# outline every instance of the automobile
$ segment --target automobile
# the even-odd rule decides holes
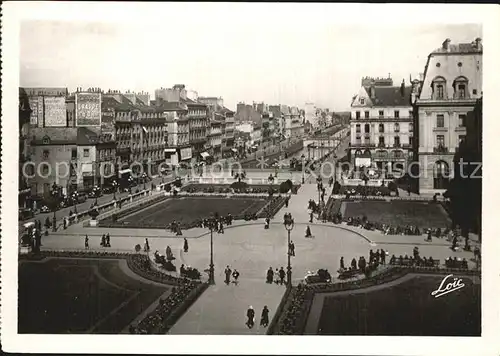
[[[93,190],[88,193],[88,197],[90,198],[94,198],[102,196],[103,193],[101,189],[99,188],[100,189]]]
[[[319,269],[316,273],[312,273],[310,272],[306,275],[304,279],[306,284],[327,283],[331,283],[332,279],[330,273],[325,269]]]
[[[78,203],[82,203],[86,201],[87,199],[87,194],[84,192],[78,192],[77,195],[77,201]]]
[[[19,215],[19,220],[21,221],[34,217],[34,211],[30,208],[19,208],[19,212],[18,217]]]
[[[114,188],[111,186],[105,186],[107,187],[103,187],[102,192],[104,194],[112,194],[114,192]]]

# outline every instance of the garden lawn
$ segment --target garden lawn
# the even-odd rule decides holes
[[[433,227],[446,227],[450,222],[446,212],[440,204],[429,202],[399,201],[394,200],[389,202],[385,201],[371,201],[349,202],[343,202],[341,210],[344,218],[353,217],[361,217],[365,214],[369,221],[377,222],[387,224],[394,226],[401,226],[412,225],[420,228]]]
[[[143,283],[130,277],[122,271],[117,260],[53,258],[42,262],[24,262],[19,265],[19,288],[18,333],[51,333],[55,334],[76,333],[119,333],[125,328],[141,313],[167,291],[167,287]]]
[[[195,197],[180,197],[166,200],[124,217],[118,220],[125,225],[130,224],[140,224],[146,227],[156,227],[163,228],[168,224],[175,220],[184,224],[189,224],[201,218],[209,218],[214,212],[218,212],[222,216],[226,216],[229,212],[234,216],[249,213],[255,213],[264,207],[269,201],[257,198],[239,198],[233,197],[229,198]]]
[[[395,286],[364,293],[326,297],[324,303],[318,327],[318,334],[327,335],[422,336],[481,336],[481,317],[480,284],[472,284],[471,280],[464,278],[465,287],[437,298],[431,295],[432,291],[436,290],[444,276],[416,276],[411,279]]]

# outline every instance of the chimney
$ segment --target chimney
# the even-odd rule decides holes
[[[371,99],[374,99],[375,97],[375,92],[373,84],[372,84],[369,89],[369,94]]]
[[[475,42],[475,47],[480,50],[482,50],[482,39],[480,38],[476,38],[474,42]]]
[[[403,78],[401,85],[400,90],[400,92],[402,97],[404,98],[405,94],[405,82]]]
[[[447,51],[449,50],[449,45],[451,41],[448,37],[443,43],[442,46],[443,49]]]

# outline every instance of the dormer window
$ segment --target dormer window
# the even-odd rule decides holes
[[[363,98],[360,99],[360,104],[363,105],[365,104],[365,99]]]
[[[432,98],[435,100],[442,100],[446,98],[446,89],[445,91],[446,86],[446,82],[444,78],[442,77],[438,77],[433,80],[433,81],[431,85],[432,89]]]
[[[468,86],[468,82],[467,78],[463,77],[459,77],[454,81],[453,85],[454,89],[454,99],[465,99],[469,97]]]

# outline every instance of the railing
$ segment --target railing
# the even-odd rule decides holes
[[[448,148],[443,146],[437,146],[439,147],[434,147],[433,150],[434,153],[448,153]]]
[[[386,146],[386,144],[384,143],[380,143],[376,146],[379,148],[385,148]]]
[[[393,147],[396,148],[401,148],[401,144],[399,143],[394,143]]]
[[[434,126],[433,131],[437,132],[448,131],[448,127],[444,127],[445,126],[441,127],[435,127]]]

